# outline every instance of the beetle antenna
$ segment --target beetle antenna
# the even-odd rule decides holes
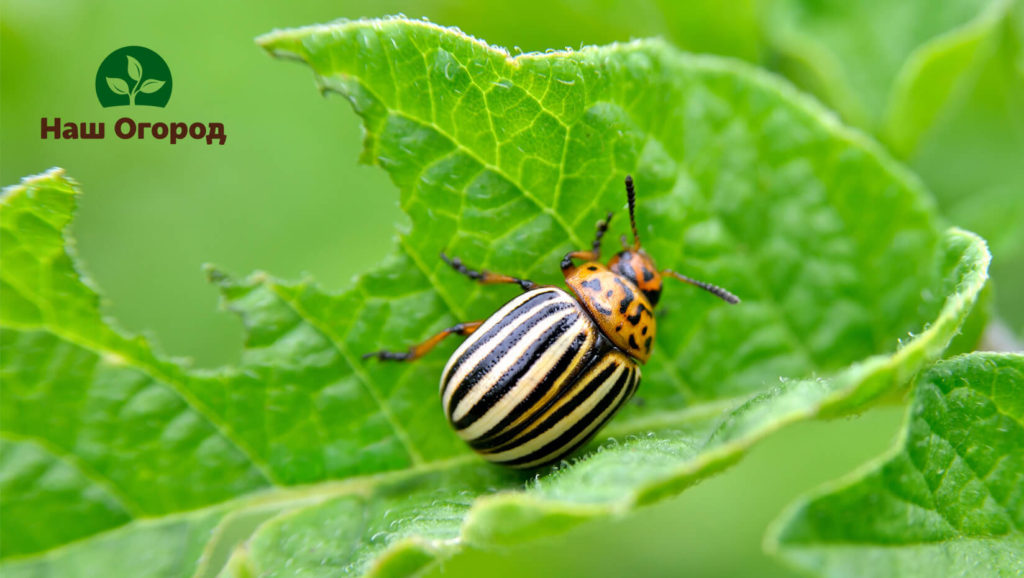
[[[672,270],[663,270],[660,274],[674,277],[683,282],[696,286],[709,292],[730,304],[736,304],[740,302],[740,299],[730,292],[723,288],[707,283],[690,278]]]
[[[635,219],[635,193],[633,180],[630,174],[625,177],[625,182],[631,226],[634,240],[633,247],[634,250],[640,248],[640,241]]]

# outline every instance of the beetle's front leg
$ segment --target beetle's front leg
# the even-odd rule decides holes
[[[533,290],[538,287],[538,284],[532,281],[495,273],[484,270],[474,270],[467,267],[458,257],[450,258],[442,252],[439,257],[449,265],[456,271],[484,285],[495,284],[517,284],[525,291]]]
[[[363,354],[362,359],[376,357],[383,361],[414,361],[429,352],[448,336],[454,334],[465,336],[471,335],[484,321],[472,321],[458,324],[442,331],[419,344],[412,346],[405,352],[396,352],[384,350]]]
[[[602,239],[607,230],[614,213],[609,212],[604,220],[598,222],[595,238],[590,251],[574,251],[566,254],[561,263],[561,268],[564,274],[574,268],[573,259],[579,259],[585,261],[600,261]]]

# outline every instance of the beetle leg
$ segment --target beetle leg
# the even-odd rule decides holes
[[[590,251],[574,251],[567,254],[563,259],[561,263],[561,267],[564,272],[574,267],[572,260],[577,259],[588,261],[600,261],[601,245],[602,239],[607,230],[614,213],[609,212],[604,220],[598,222],[595,238]]]
[[[592,249],[593,257],[591,260],[600,260],[601,245],[602,239],[606,232],[613,216],[613,212],[608,212],[604,220],[600,221],[597,225],[597,228],[595,238],[592,244]]]
[[[483,321],[461,323],[446,329],[419,344],[412,346],[405,352],[396,352],[384,350],[364,354],[361,358],[366,359],[376,357],[383,361],[414,361],[429,352],[448,336],[454,334],[465,336],[470,335],[482,325]]]
[[[442,252],[439,257],[449,265],[456,271],[484,285],[495,284],[517,284],[525,291],[529,291],[538,287],[537,283],[532,281],[495,273],[484,270],[474,270],[466,267],[458,257],[450,258]]]

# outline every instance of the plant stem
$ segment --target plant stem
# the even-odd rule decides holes
[[[140,78],[136,82],[135,86],[132,89],[129,94],[129,103],[130,107],[134,107],[135,103],[135,97],[138,91],[138,89],[142,79],[140,74]]]

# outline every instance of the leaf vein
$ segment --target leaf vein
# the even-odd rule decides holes
[[[339,336],[319,322],[297,302],[282,293],[276,284],[267,284],[271,291],[307,323],[327,338],[344,359],[346,363],[380,409],[382,414],[392,428],[399,442],[403,447],[414,465],[422,465],[425,461],[412,442],[408,433],[397,420],[390,407],[373,381],[358,363]]]
[[[47,324],[25,325],[2,321],[0,327],[23,331],[45,331],[60,339],[97,355],[102,358],[111,358],[116,359],[148,376],[157,382],[166,385],[198,413],[204,417],[210,425],[250,461],[251,465],[257,470],[267,483],[279,485],[280,481],[276,479],[269,464],[260,458],[258,454],[244,441],[236,436],[232,429],[228,427],[214,411],[196,398],[189,390],[185,383],[154,365],[133,357],[126,351],[116,351],[81,336],[63,331]]]

